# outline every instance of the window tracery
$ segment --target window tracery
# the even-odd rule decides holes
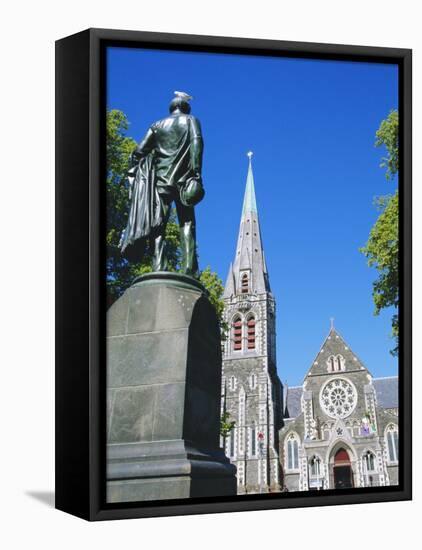
[[[325,413],[332,418],[346,418],[352,413],[356,406],[357,402],[357,392],[355,386],[350,381],[343,378],[337,378],[329,380],[322,388],[320,395],[320,404]]]
[[[362,459],[362,465],[364,481],[364,485],[368,487],[374,486],[378,484],[378,476],[376,462],[376,457],[373,452],[368,450],[363,454]]]
[[[364,472],[376,472],[376,464],[375,455],[371,451],[367,451],[363,456],[363,460]]]
[[[345,371],[345,362],[344,357],[340,354],[336,354],[338,355],[332,355],[328,358],[327,363],[327,368],[328,372],[338,372]]]
[[[320,477],[322,473],[321,463],[321,459],[318,456],[314,455],[310,460],[309,464],[310,468],[310,476],[313,477]]]

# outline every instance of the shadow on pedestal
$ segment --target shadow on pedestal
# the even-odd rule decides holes
[[[201,284],[190,277],[173,273],[152,273],[139,278],[109,310],[107,316],[107,502],[121,502],[209,496],[236,495],[236,470],[219,447],[221,376],[221,343],[217,316]]]

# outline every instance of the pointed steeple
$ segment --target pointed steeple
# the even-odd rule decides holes
[[[244,289],[248,287],[248,292],[260,294],[270,291],[269,281],[267,271],[263,250],[258,216],[252,165],[252,151],[246,154],[249,158],[246,182],[236,254],[233,264],[230,268],[229,274],[225,288],[224,297],[228,298],[234,294],[244,293]],[[246,276],[247,284],[241,285],[241,278]]]
[[[255,193],[254,180],[252,166],[252,158],[253,154],[251,151],[246,154],[249,158],[249,161],[245,192],[243,204],[242,215],[243,216],[248,212],[252,212],[257,213],[256,197]]]

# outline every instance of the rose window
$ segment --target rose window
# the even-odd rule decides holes
[[[344,418],[350,415],[356,407],[357,397],[357,393],[355,388],[352,383],[345,379],[341,378],[335,378],[326,383],[321,390],[320,399],[320,403],[323,410],[332,418]]]

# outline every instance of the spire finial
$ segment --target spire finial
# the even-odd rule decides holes
[[[334,330],[334,317],[331,317],[330,320],[330,326],[331,330]]]
[[[249,162],[251,162],[253,154],[253,152],[252,151],[248,151],[247,153],[248,159],[249,157]]]

